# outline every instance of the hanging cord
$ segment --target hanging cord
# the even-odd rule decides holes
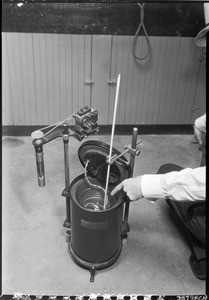
[[[74,114],[70,116],[65,119],[64,120],[57,123],[53,125],[48,126],[44,128],[42,128],[42,130],[48,128],[49,128],[55,125],[55,127],[54,127],[50,130],[44,134],[44,137],[47,133],[48,134],[54,130],[59,126],[61,125],[68,120],[71,120],[73,118]]]
[[[54,124],[47,126],[33,132],[31,135],[33,138],[41,138],[52,132],[54,130],[59,126],[61,125],[68,120],[68,121],[72,119],[73,118],[75,114],[73,114],[69,116],[65,119],[64,120]],[[44,134],[42,130],[46,129],[51,128],[52,126],[53,128],[45,133]]]
[[[85,171],[84,173],[86,181],[89,187],[93,189],[97,189],[102,190],[102,191],[105,195],[105,189],[98,185],[97,185],[90,183],[89,178],[88,180],[87,171],[88,173],[87,169],[89,162],[89,160],[87,160],[85,164]],[[103,208],[103,206],[98,203],[100,202],[98,202],[94,205],[93,209],[97,211],[100,210],[104,209]],[[90,202],[86,204],[85,207],[90,206],[88,205],[92,206],[92,203]]]
[[[89,160],[87,160],[85,164],[85,173],[84,171],[86,181],[87,181],[88,186],[94,189],[97,189],[102,190],[103,193],[105,193],[105,189],[98,185],[97,185],[90,183],[89,178],[88,180],[87,171],[88,173],[87,169],[89,162]]]
[[[142,4],[138,3],[137,4],[139,5],[140,9],[140,23],[134,37],[132,45],[132,54],[134,57],[135,58],[139,60],[143,60],[147,58],[150,55],[151,49],[150,41],[144,24],[144,9],[145,3]],[[147,40],[148,51],[146,55],[141,57],[138,57],[135,53],[135,51],[137,39],[138,34],[141,28],[143,28],[145,34],[146,42]]]

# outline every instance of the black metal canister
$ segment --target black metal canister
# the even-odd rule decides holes
[[[100,269],[108,267],[116,261],[120,254],[122,246],[122,239],[121,235],[123,218],[124,202],[124,192],[117,193],[115,197],[111,196],[110,192],[116,185],[130,175],[130,168],[128,162],[124,156],[121,157],[119,163],[115,162],[111,167],[110,172],[110,179],[108,193],[108,203],[104,210],[103,206],[104,194],[102,190],[93,186],[105,187],[106,173],[107,166],[106,159],[109,149],[109,145],[98,141],[89,141],[81,145],[78,151],[80,161],[84,165],[88,159],[88,182],[84,173],[73,180],[69,188],[70,199],[71,225],[71,240],[69,243],[70,252],[77,263],[83,267],[90,269],[91,273],[96,269]],[[113,148],[113,155],[121,153]]]

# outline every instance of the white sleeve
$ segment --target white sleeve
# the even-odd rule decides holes
[[[202,116],[195,120],[195,125],[200,131],[205,132],[206,132],[206,114]]]
[[[157,198],[172,199],[178,201],[190,201],[205,200],[206,196],[206,182],[205,167],[194,168],[196,169],[187,168],[180,171],[175,171],[164,174],[148,175],[142,175],[141,186],[142,193],[144,197],[150,200],[157,200]]]
[[[145,198],[155,201],[153,200],[157,200],[159,198],[164,198],[164,196],[161,184],[162,174],[152,174],[154,175],[149,174],[147,175],[143,175],[141,181],[141,188],[142,194]]]

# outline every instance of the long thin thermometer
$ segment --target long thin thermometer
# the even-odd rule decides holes
[[[110,147],[109,151],[108,166],[107,171],[106,184],[105,191],[104,202],[103,209],[105,209],[108,201],[107,193],[108,189],[109,178],[110,172],[110,166],[112,150],[113,146],[113,142],[115,127],[116,118],[117,108],[118,101],[119,95],[120,82],[121,78],[121,74],[119,74],[117,80],[116,92],[114,108],[113,119],[112,129],[111,136]]]

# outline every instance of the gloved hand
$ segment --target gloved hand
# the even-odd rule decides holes
[[[135,201],[140,199],[143,198],[142,192],[141,189],[141,180],[142,176],[138,176],[138,177],[126,179],[123,181],[112,190],[111,195],[115,195],[118,191],[123,190],[127,195],[131,201]]]

